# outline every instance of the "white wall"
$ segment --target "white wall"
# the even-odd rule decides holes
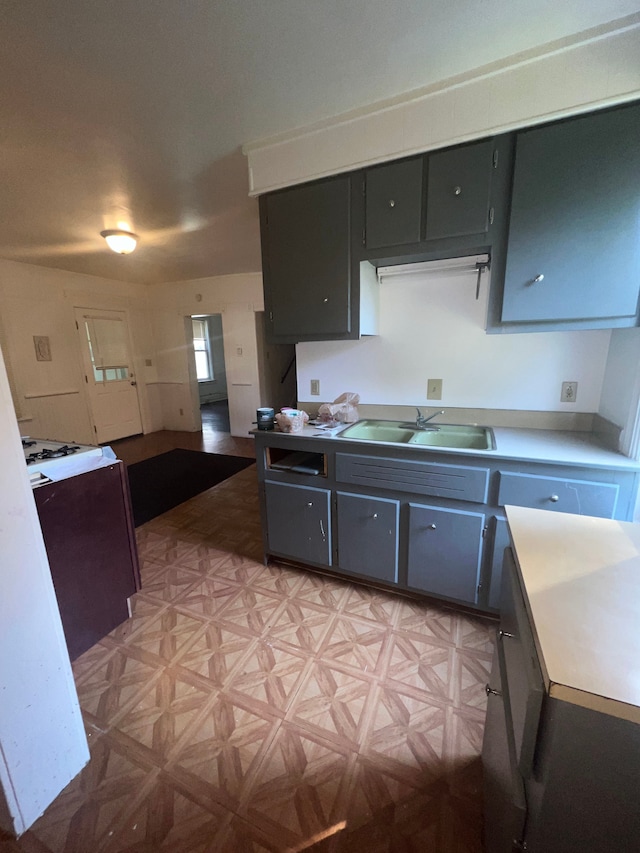
[[[474,272],[439,273],[384,278],[380,288],[380,335],[355,341],[302,343],[297,345],[298,398],[309,401],[310,379],[320,379],[320,402],[333,400],[345,390],[359,393],[362,404],[431,406],[571,412],[598,412],[611,331],[607,330],[521,334],[495,336],[484,333],[489,282],[484,275],[479,300],[475,300],[476,276]],[[579,381],[578,396],[575,404],[560,403],[561,382],[565,380]],[[442,401],[426,401],[427,379],[443,379]]]
[[[260,404],[260,380],[258,368],[258,348],[256,335],[255,312],[264,310],[261,272],[215,277],[157,285],[152,287],[154,336],[157,343],[157,374],[156,385],[161,402],[165,428],[194,431],[200,427],[192,403],[192,390],[189,372],[189,344],[185,336],[184,317],[200,314],[222,314],[222,322],[231,432],[234,435],[246,437],[255,419],[256,409]]]
[[[89,754],[72,673],[32,491],[29,481],[2,356],[0,352],[0,582],[0,827],[18,835],[30,826],[88,761]]]
[[[22,433],[44,438],[93,443],[95,439],[90,420],[78,337],[75,325],[74,306],[97,309],[117,309],[127,311],[134,350],[133,354],[144,432],[162,428],[161,410],[154,396],[155,389],[147,387],[147,382],[155,377],[155,354],[147,302],[148,287],[9,261],[0,260],[0,301],[2,333],[0,337],[10,362]],[[49,336],[52,358],[50,362],[36,361],[33,335]]]
[[[640,398],[640,328],[613,330],[604,378],[599,413],[605,418],[623,428],[623,434],[621,440],[621,448],[625,453],[637,454],[638,448],[631,446]]]

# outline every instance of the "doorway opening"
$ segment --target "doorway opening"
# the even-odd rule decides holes
[[[222,322],[222,314],[191,315],[193,342],[200,414],[203,432],[217,432],[230,433],[229,406]]]

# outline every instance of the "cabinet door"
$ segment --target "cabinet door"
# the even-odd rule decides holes
[[[302,561],[324,565],[331,565],[330,511],[330,494],[328,490],[282,483],[266,482],[265,486],[268,542],[270,551]]]
[[[488,229],[490,189],[493,166],[493,144],[492,139],[478,143],[431,154],[428,159],[427,211],[426,240],[485,233]]]
[[[339,568],[376,579],[396,583],[398,578],[398,535],[399,501],[337,492],[338,541]]]
[[[522,132],[517,137],[515,166],[502,315],[502,320],[508,322],[571,320],[607,318],[630,318],[630,325],[636,317],[640,284],[640,193],[637,186],[640,169],[640,105],[593,114],[553,125]]]
[[[491,572],[488,602],[489,607],[496,610],[500,609],[501,583],[505,549],[510,543],[508,527],[506,519],[494,518],[493,531],[493,544],[491,566]]]
[[[410,503],[409,508],[408,586],[433,594],[445,596],[476,604],[484,522],[484,514],[421,505]]]
[[[421,229],[423,157],[417,157],[412,159],[372,168],[366,171],[366,248],[373,248],[419,242],[421,235]]]
[[[292,337],[298,340],[326,335],[339,335],[351,332],[350,207],[350,177],[342,176],[330,180],[277,192],[264,197],[262,201],[262,229],[265,300],[269,333],[274,337]]]
[[[111,466],[84,473],[36,488],[34,496],[70,657],[72,661],[129,617],[127,599],[138,589],[138,562],[123,463],[118,461]]]
[[[516,848],[514,842],[522,841],[527,812],[524,785],[516,767],[506,686],[502,676],[497,650],[494,655],[488,694],[487,709],[482,750],[483,780],[484,848],[488,853],[512,853]]]

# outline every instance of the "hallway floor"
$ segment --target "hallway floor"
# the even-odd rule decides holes
[[[142,569],[142,591],[133,597],[133,617],[79,658],[73,668],[91,750],[91,761],[19,842],[0,840],[0,853],[282,853],[286,851],[479,853],[481,825],[480,754],[493,623],[431,604],[420,603],[278,564],[263,565],[255,466],[251,467],[137,529]]]

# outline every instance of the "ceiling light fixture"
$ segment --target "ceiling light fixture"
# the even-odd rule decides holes
[[[128,254],[134,251],[136,247],[138,239],[137,235],[129,231],[116,229],[111,229],[100,232],[101,236],[105,239],[110,249],[119,254]]]

